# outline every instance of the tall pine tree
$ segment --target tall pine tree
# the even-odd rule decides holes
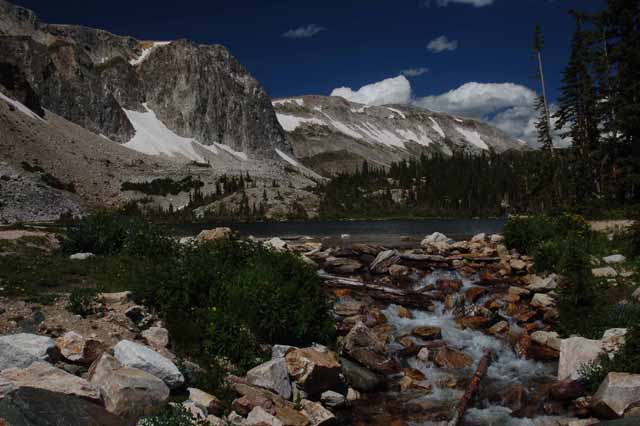
[[[574,13],[576,20],[576,29],[572,42],[570,60],[563,74],[561,94],[559,101],[560,106],[556,116],[557,120],[556,129],[562,132],[563,137],[570,137],[578,159],[575,169],[575,184],[578,189],[576,193],[580,202],[590,197],[597,188],[593,161],[599,142],[599,136],[597,106],[598,101],[591,73],[592,53],[589,43],[589,34],[583,29],[584,16]]]
[[[535,108],[538,114],[538,118],[536,124],[536,128],[538,132],[538,141],[541,147],[546,151],[553,152],[553,142],[550,115],[547,97],[542,57],[542,51],[544,47],[544,37],[539,23],[535,28],[534,35],[533,56],[537,63],[536,77],[540,80],[541,90],[541,94],[536,101]]]

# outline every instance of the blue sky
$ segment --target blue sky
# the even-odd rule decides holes
[[[265,87],[272,97],[282,97],[306,94],[330,94],[335,87],[349,87],[355,91],[362,86],[398,76],[403,70],[427,68],[428,72],[409,78],[412,99],[440,95],[471,82],[484,83],[513,83],[513,86],[498,86],[491,88],[499,99],[505,91],[530,89],[539,90],[536,81],[532,79],[534,65],[529,56],[534,23],[540,22],[546,35],[545,64],[551,99],[557,99],[562,70],[566,64],[573,25],[567,12],[572,8],[594,12],[602,7],[602,0],[306,0],[232,0],[207,1],[131,0],[87,1],[15,0],[17,4],[33,9],[45,22],[83,24],[142,39],[165,40],[188,38],[201,43],[219,43],[225,45]],[[461,115],[480,116],[490,121],[510,107],[523,107],[529,100],[513,100],[513,94],[494,108],[470,108],[458,105],[450,111]],[[449,109],[449,98],[428,99],[423,106],[444,110]],[[463,95],[478,98],[477,90],[485,94],[484,85],[468,87]],[[452,48],[441,52],[426,48],[435,40],[443,36],[445,41],[431,45]],[[285,32],[301,28],[296,35],[314,35],[310,37],[284,37]]]

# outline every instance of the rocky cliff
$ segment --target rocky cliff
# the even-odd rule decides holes
[[[339,97],[304,96],[273,101],[279,122],[287,132],[287,138],[293,147],[295,156],[316,171],[327,175],[359,167],[364,159],[374,165],[387,166],[393,162],[426,154],[440,153],[448,156],[457,151],[476,153],[527,149],[525,143],[513,139],[500,130],[477,120],[465,119],[406,105],[369,106],[351,102]]]
[[[0,59],[2,79],[6,81],[17,73],[4,71],[17,67],[39,97],[43,107],[86,129],[120,143],[130,142],[137,131],[126,111],[152,112],[161,123],[180,137],[192,139],[205,146],[222,144],[234,151],[258,159],[279,158],[276,149],[286,153],[291,152],[265,90],[222,45],[200,45],[184,40],[172,42],[147,42],[112,34],[102,30],[71,25],[51,25],[40,22],[33,12],[0,0],[0,50],[4,53]]]

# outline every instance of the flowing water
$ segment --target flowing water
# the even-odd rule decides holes
[[[399,315],[397,306],[392,305],[383,311],[388,321],[395,328],[394,337],[408,336],[414,328],[425,326],[439,327],[442,331],[442,338],[448,347],[459,351],[473,358],[474,364],[467,368],[451,370],[437,367],[434,363],[413,357],[403,360],[404,364],[423,373],[432,387],[431,391],[422,391],[389,392],[378,396],[359,406],[362,412],[355,415],[365,420],[362,424],[373,425],[383,424],[394,418],[401,418],[411,426],[442,426],[464,393],[460,388],[451,386],[451,377],[462,380],[473,375],[478,363],[488,348],[493,352],[492,361],[482,382],[478,402],[470,405],[465,418],[465,425],[484,426],[536,426],[545,424],[549,417],[538,417],[534,419],[516,418],[509,409],[490,402],[497,394],[514,385],[521,385],[532,395],[541,386],[553,382],[556,369],[555,363],[542,363],[524,359],[517,356],[508,342],[478,330],[460,328],[451,312],[445,311],[443,303],[436,302],[433,311],[412,310],[412,319],[403,318]],[[474,279],[465,279],[454,271],[436,271],[430,275],[414,284],[415,289],[421,289],[441,278],[463,280],[463,290],[474,286]],[[477,304],[482,305],[484,301],[480,299]]]

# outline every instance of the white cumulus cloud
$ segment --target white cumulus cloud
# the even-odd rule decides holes
[[[485,83],[469,82],[455,89],[440,95],[423,97],[416,100],[416,104],[432,110],[440,111],[475,117],[480,117],[497,112],[506,108],[518,106],[531,106],[535,101],[537,94],[531,90],[523,86],[511,83]]]
[[[309,24],[311,25],[303,26],[289,30],[283,34],[283,37],[295,39],[310,38],[316,35],[321,32],[326,30],[326,28],[319,26],[315,24]]]
[[[429,42],[427,49],[431,51],[436,53],[440,53],[444,51],[453,51],[457,49],[458,45],[458,40],[450,40],[445,36],[443,35]]]
[[[400,72],[400,74],[405,76],[408,77],[417,77],[422,75],[428,72],[429,70],[428,68],[424,67],[420,67],[418,68],[412,68],[406,69]]]
[[[383,80],[379,82],[363,86],[357,90],[346,87],[337,88],[331,92],[331,96],[339,96],[350,101],[370,105],[399,104],[408,104],[411,100],[411,85],[408,79],[401,74],[400,76]]]
[[[454,3],[462,4],[471,5],[475,7],[480,7],[487,6],[493,4],[496,0],[432,0],[425,0],[421,3],[421,7],[428,7],[432,4],[436,4],[441,7],[445,7],[451,4],[456,4]]]
[[[535,127],[537,116],[534,106],[537,95],[534,91],[524,86],[512,83],[486,83],[470,82],[443,94],[423,97],[413,97],[410,81],[403,75],[364,86],[357,90],[344,87],[332,90],[331,96],[340,96],[351,101],[370,105],[397,104],[411,104],[434,111],[480,119],[502,130],[514,138],[526,141],[530,146],[537,147],[537,133]],[[557,146],[566,146],[568,141],[562,141],[557,136],[553,139]],[[557,108],[551,105],[552,112]]]

